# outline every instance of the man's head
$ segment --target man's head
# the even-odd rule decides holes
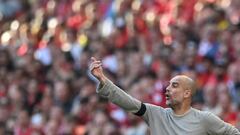
[[[195,92],[195,85],[194,81],[190,78],[184,75],[177,75],[171,79],[169,84],[167,88],[166,89],[166,103],[169,107],[173,108],[182,105],[184,103],[191,104],[191,99]]]

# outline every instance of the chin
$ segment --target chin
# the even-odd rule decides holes
[[[172,102],[166,101],[166,105],[169,107],[171,107],[172,104],[170,103]]]

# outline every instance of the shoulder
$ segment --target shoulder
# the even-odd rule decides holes
[[[169,108],[166,109],[160,106],[155,105],[147,103],[144,103],[146,107],[146,112],[144,113],[143,118],[148,125],[151,123],[159,122],[163,120],[167,116],[168,112],[170,112]]]
[[[210,117],[216,117],[216,115],[211,112],[207,111],[199,111],[202,117],[205,119],[207,118],[208,119]]]
[[[198,110],[198,109],[193,108],[191,109],[193,116],[194,114],[194,117],[201,119],[199,120],[204,120],[205,119],[211,115],[213,115],[211,112]]]
[[[217,116],[211,112],[207,111],[202,111],[195,109],[195,111],[196,115],[200,118],[202,122],[206,124],[209,123],[221,122],[222,120]]]
[[[204,115],[209,115],[211,112],[199,110],[194,108],[192,108],[192,111],[197,115],[206,116]]]

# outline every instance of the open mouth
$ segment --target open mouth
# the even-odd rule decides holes
[[[165,96],[166,100],[169,100],[170,98],[170,96],[166,94]]]

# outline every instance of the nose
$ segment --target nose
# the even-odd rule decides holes
[[[165,94],[170,92],[169,86],[167,86],[165,90]]]
[[[170,91],[169,84],[166,89],[166,92],[169,92]]]

